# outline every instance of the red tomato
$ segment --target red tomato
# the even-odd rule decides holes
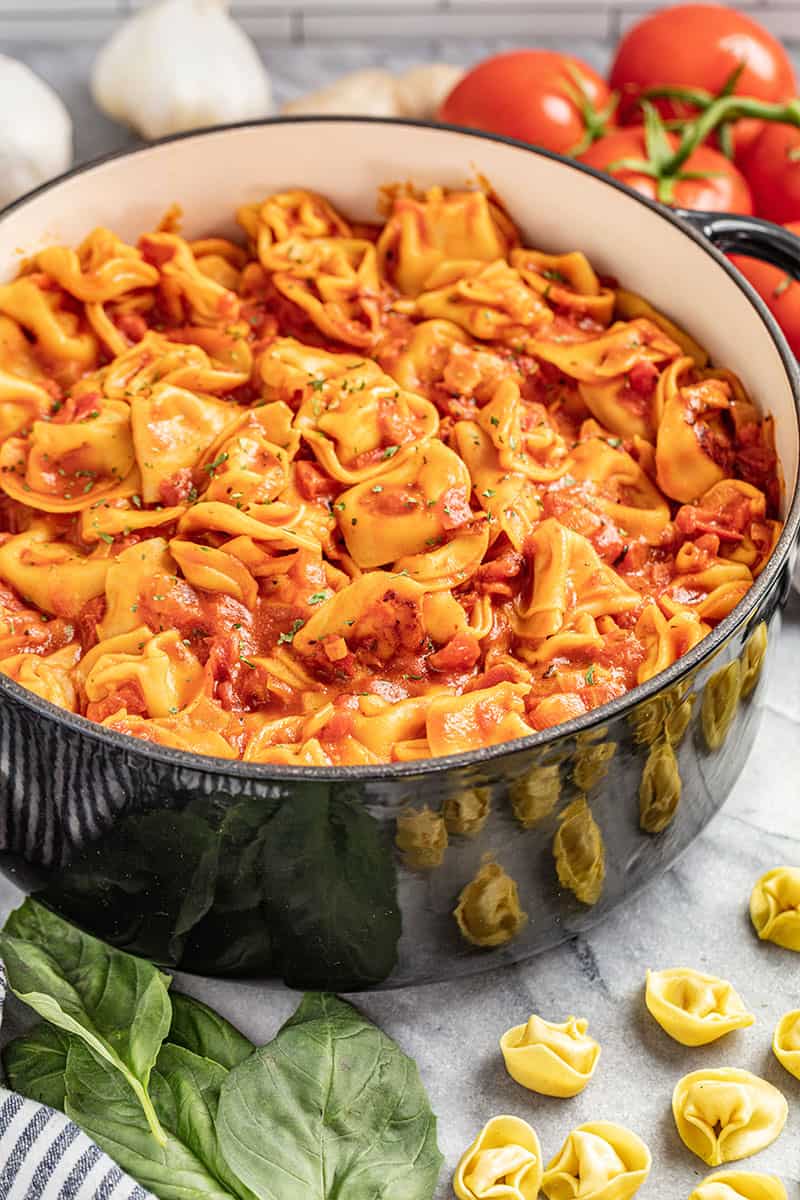
[[[628,127],[613,132],[599,139],[580,156],[581,161],[599,169],[610,173],[635,190],[652,199],[662,199],[673,206],[693,209],[751,214],[753,210],[752,199],[746,180],[737,168],[721,153],[705,145],[700,146],[688,157],[681,171],[686,173],[709,172],[708,177],[697,179],[675,178],[670,198],[659,194],[658,181],[650,176],[626,167],[612,168],[618,160],[633,158],[642,160],[647,158],[644,127]],[[678,145],[676,135],[668,135],[673,146]]]
[[[646,89],[668,85],[699,89],[715,94],[722,92],[737,67],[744,65],[734,89],[736,94],[779,103],[795,95],[797,85],[791,61],[781,44],[766,30],[741,12],[715,4],[687,4],[663,9],[637,23],[620,42],[610,73],[610,86],[621,91],[620,121],[635,123],[641,120],[636,99]],[[757,119],[736,122],[733,138],[737,154],[746,148],[763,127]],[[679,101],[657,100],[657,105],[663,116],[686,115],[692,109]]]
[[[730,260],[752,285],[763,299],[781,327],[794,354],[800,358],[800,284],[778,268],[750,257],[730,255]],[[800,221],[786,224],[787,229],[800,237]]]
[[[484,60],[465,75],[441,104],[437,116],[443,121],[517,138],[560,153],[568,153],[578,147],[587,134],[587,116],[591,124],[591,110],[598,113],[610,103],[610,92],[604,80],[584,62],[569,55],[547,50],[535,49],[508,52]]]
[[[741,165],[749,184],[757,213],[765,218],[781,223],[800,220],[800,129],[793,126],[768,123],[743,158]]]

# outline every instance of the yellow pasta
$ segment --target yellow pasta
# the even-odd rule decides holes
[[[548,1200],[573,1200],[577,1196],[583,1200],[627,1200],[636,1193],[647,1179],[651,1166],[651,1156],[647,1147],[637,1135],[623,1127],[612,1123],[599,1121],[581,1125],[570,1133],[559,1152],[546,1168],[542,1180],[542,1191]]]
[[[688,1200],[787,1200],[786,1190],[782,1182],[775,1176],[750,1172],[728,1171],[715,1173],[709,1176],[693,1190]]]
[[[562,1024],[549,1022],[534,1014],[526,1024],[511,1028],[501,1038],[500,1045],[507,1071],[518,1083],[532,1091],[545,1095],[564,1098],[575,1096],[585,1088],[595,1071],[600,1054],[600,1045],[587,1034],[588,1021],[571,1016]]]
[[[753,1155],[770,1144],[780,1135],[786,1121],[788,1108],[785,1098],[777,1088],[747,1071],[728,1067],[696,1071],[682,1078],[675,1087],[672,1102],[673,1114],[679,1134],[686,1147],[710,1166],[717,1166]]]
[[[532,1127],[520,1118],[512,1116],[498,1116],[491,1119],[461,1157],[453,1178],[453,1188],[458,1200],[492,1200],[497,1196],[506,1200],[537,1200],[542,1176],[542,1160],[538,1138]]]
[[[756,1020],[746,1009],[739,995],[728,981],[687,968],[673,968],[654,972],[648,970],[645,997],[648,1010],[665,1032],[676,1041],[687,1046],[706,1045],[737,1029],[747,1028]]]
[[[760,878],[753,889],[750,900],[750,914],[753,925],[760,939],[770,941],[784,948],[800,952],[800,868],[784,866],[769,871]]]
[[[789,1073],[800,1079],[800,1010],[793,1010],[784,1014],[776,1027],[772,1043],[774,1054]]]

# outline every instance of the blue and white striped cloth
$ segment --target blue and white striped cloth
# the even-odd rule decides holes
[[[48,1107],[23,1098],[0,1087],[0,1200],[153,1200],[152,1195],[130,1178],[75,1125],[62,1114]],[[4,971],[0,962],[0,1017],[6,988]]]

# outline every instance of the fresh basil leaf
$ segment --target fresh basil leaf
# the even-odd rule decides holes
[[[8,919],[0,937],[0,954],[4,961],[10,985],[17,996],[51,1024],[84,1040],[89,1047],[122,1075],[135,1094],[154,1136],[161,1142],[164,1137],[148,1093],[149,1076],[170,1024],[171,1008],[167,987],[170,980],[149,963],[117,950],[71,925],[29,898]]]
[[[253,1200],[252,1194],[235,1176],[220,1153],[216,1129],[216,1122],[220,1091],[228,1072],[224,1067],[183,1047],[165,1043],[159,1055],[153,1078],[152,1090],[157,1112],[164,1127],[178,1138],[204,1165],[215,1179],[244,1200]]]
[[[329,994],[308,994],[274,1040],[231,1071],[222,1087],[216,1130],[224,1156],[235,1173],[262,1200],[414,1200],[431,1200],[442,1161],[436,1141],[436,1122],[415,1065],[392,1040],[345,1002]]]
[[[61,1030],[42,1022],[30,1032],[11,1041],[3,1051],[3,1065],[9,1086],[15,1091],[33,1100],[63,1111],[65,1100],[65,1077],[67,1054],[71,1038]]]
[[[181,993],[171,992],[172,1020],[169,1033],[169,1041],[194,1053],[219,1064],[227,1070],[231,1070],[251,1054],[256,1047],[231,1024],[203,1003]]]
[[[67,1058],[65,1112],[79,1126],[129,1174],[161,1200],[238,1200],[237,1196],[218,1180],[196,1153],[169,1129],[165,1129],[161,1145],[152,1137],[141,1110],[120,1074],[98,1059],[81,1042],[75,1041],[70,1047]],[[153,1072],[154,1093],[163,1096],[165,1086]]]

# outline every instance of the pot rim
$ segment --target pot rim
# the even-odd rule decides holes
[[[47,701],[0,673],[0,692],[44,718],[112,749],[133,756],[140,754],[172,767],[263,782],[298,781],[325,783],[376,782],[479,768],[505,757],[537,749],[601,725],[616,718],[694,673],[704,662],[713,658],[727,639],[752,616],[775,585],[800,534],[800,466],[798,462],[795,486],[781,535],[766,566],[741,601],[717,627],[668,668],[611,701],[569,721],[523,737],[461,753],[404,762],[329,767],[247,762],[240,759],[227,759],[159,745],[105,727]],[[795,418],[800,435],[800,369],[773,315],[751,285],[708,239],[694,229],[672,210],[644,196],[617,179],[583,163],[511,137],[447,123],[414,119],[333,114],[267,117],[177,133],[134,148],[110,152],[80,164],[28,192],[0,210],[0,221],[69,179],[116,160],[141,155],[166,144],[216,135],[234,130],[289,124],[365,124],[418,128],[503,144],[557,162],[567,169],[584,173],[655,213],[696,244],[725,271],[745,295],[767,329],[784,366],[794,400]]]

